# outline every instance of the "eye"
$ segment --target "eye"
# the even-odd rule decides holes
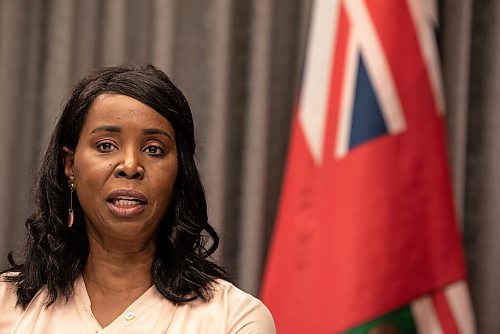
[[[155,145],[149,145],[142,150],[151,156],[160,157],[164,155],[165,155],[165,151],[160,147]]]
[[[118,147],[111,142],[107,141],[104,141],[97,144],[97,150],[102,153],[114,151]]]

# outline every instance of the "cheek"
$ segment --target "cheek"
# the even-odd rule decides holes
[[[112,162],[108,159],[103,159],[96,157],[94,153],[90,149],[85,148],[76,151],[75,156],[74,164],[75,172],[75,178],[79,178],[87,182],[98,181],[99,179],[112,173]]]
[[[87,158],[84,156],[80,156],[79,159],[75,159],[75,166],[74,170],[75,176],[75,186],[77,194],[82,206],[86,203],[93,202],[100,199],[99,193],[109,176],[111,168],[111,164],[108,162],[100,162]]]
[[[159,181],[154,183],[155,184],[154,191],[156,195],[157,201],[156,205],[164,210],[161,211],[165,212],[168,208],[174,195],[176,179],[177,179],[177,172],[175,169],[175,173],[164,174],[164,172],[160,173],[157,177],[154,177],[154,179]]]
[[[89,188],[102,186],[106,180],[109,174],[109,167],[107,166],[89,165],[82,165],[75,169],[75,186],[78,186],[82,190]]]

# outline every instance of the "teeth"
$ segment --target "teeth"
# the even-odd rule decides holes
[[[114,201],[114,205],[121,206],[131,206],[138,205],[141,203],[137,200],[129,200],[119,199]]]

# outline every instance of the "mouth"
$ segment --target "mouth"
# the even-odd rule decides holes
[[[107,204],[112,214],[122,218],[127,218],[135,216],[141,213],[144,209],[148,203],[147,197],[141,192],[129,189],[118,189],[109,193],[106,199]]]

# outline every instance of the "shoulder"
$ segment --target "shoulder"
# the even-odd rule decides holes
[[[9,278],[16,274],[9,273],[5,273],[0,276],[0,309],[4,310],[7,306],[13,303],[14,307],[17,303],[17,299],[16,288],[14,283],[10,282]]]
[[[227,333],[261,333],[268,334],[276,333],[274,322],[271,314],[266,306],[257,298],[241,290],[231,283],[224,280],[217,280],[214,286],[215,290],[213,302],[223,305],[227,310]]]
[[[241,290],[229,282],[220,279],[213,282],[212,287],[213,297],[208,301],[203,301],[199,299],[172,307],[173,304],[158,293],[158,298],[161,298],[165,316],[161,317],[163,319],[168,318],[172,319],[170,324],[169,331],[173,333],[198,334],[220,333],[231,334],[275,334],[276,331],[273,319],[268,309],[260,300]]]
[[[0,310],[2,310],[0,317],[0,328],[11,328],[16,323],[18,319],[22,314],[23,310],[17,304],[17,299],[16,288],[14,283],[8,281],[8,277],[13,274],[2,274],[0,277]]]

